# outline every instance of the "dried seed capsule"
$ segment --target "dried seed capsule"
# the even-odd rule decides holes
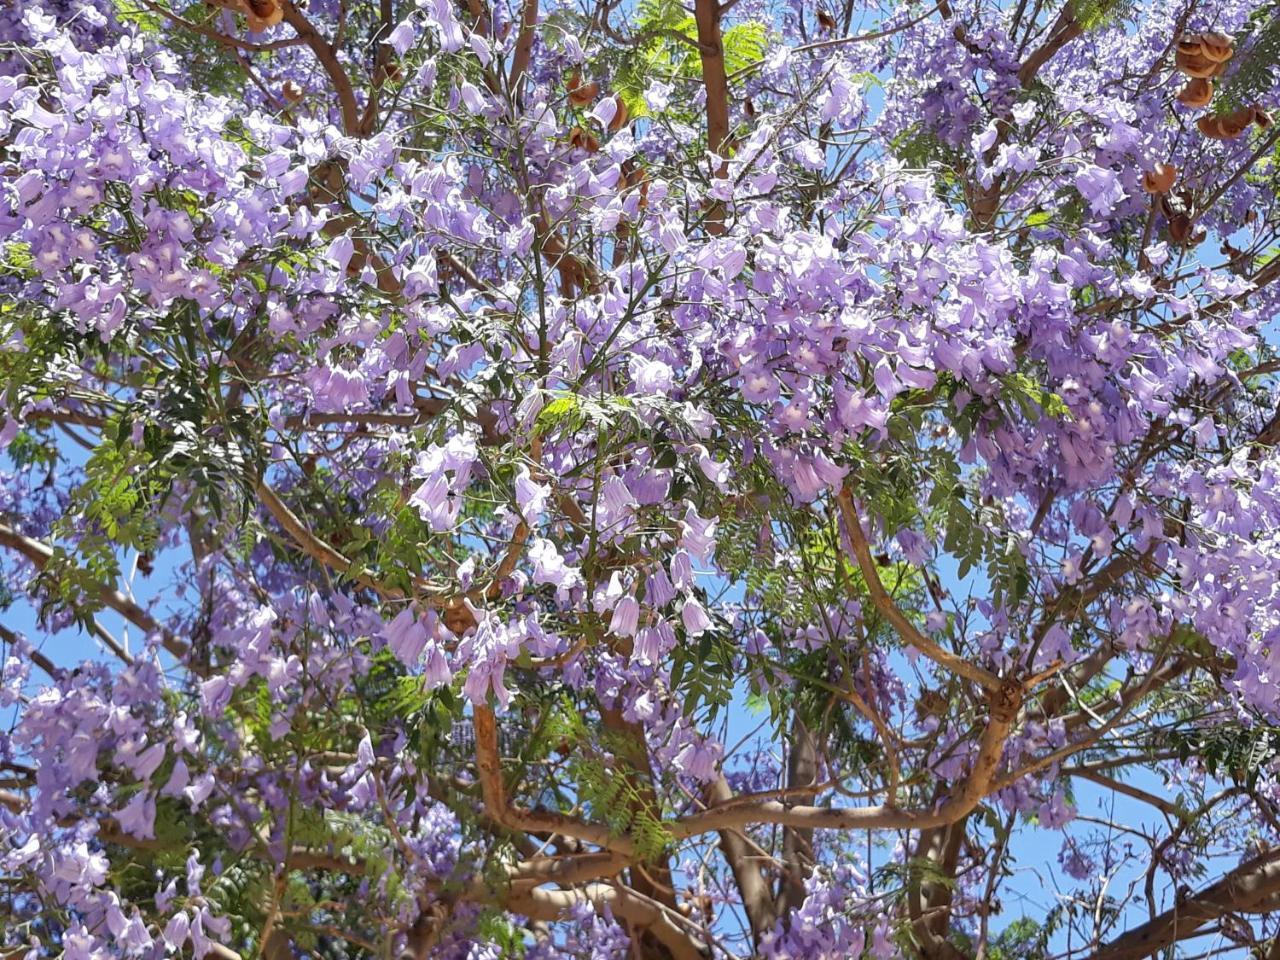
[[[1193,78],[1182,88],[1177,97],[1178,101],[1184,105],[1193,108],[1200,108],[1208,105],[1212,99],[1214,88],[1211,81],[1204,78]]]
[[[1177,177],[1177,168],[1174,164],[1159,163],[1151,170],[1143,173],[1143,188],[1147,193],[1156,194],[1163,194],[1172,189]]]
[[[1182,246],[1193,246],[1201,241],[1206,234],[1204,228],[1196,226],[1193,220],[1184,214],[1180,214],[1170,218],[1168,225],[1168,232],[1171,240]]]
[[[1178,40],[1176,47],[1176,53],[1182,55],[1199,56],[1203,54],[1202,39],[1200,35],[1186,35]]]
[[[1219,62],[1208,58],[1202,53],[1185,53],[1180,49],[1177,54],[1175,60],[1177,68],[1186,75],[1197,78],[1208,78],[1214,76],[1219,68]]]
[[[247,22],[250,29],[257,33],[281,22],[283,18],[283,8],[279,0],[247,0],[248,13]]]
[[[1200,118],[1197,125],[1203,135],[1212,139],[1224,140],[1235,139],[1245,132],[1255,120],[1258,112],[1256,106],[1249,106],[1222,116],[1208,116]]]
[[[593,82],[582,83],[578,74],[571,75],[569,85],[569,102],[575,106],[586,106],[595,100],[599,92],[599,83]]]
[[[1200,40],[1201,53],[1209,59],[1218,62],[1224,62],[1230,60],[1234,53],[1234,43],[1231,37],[1221,33],[1212,32],[1201,35]]]
[[[621,96],[615,96],[616,110],[614,115],[608,125],[608,132],[615,132],[623,127],[629,119],[629,112],[627,107]]]

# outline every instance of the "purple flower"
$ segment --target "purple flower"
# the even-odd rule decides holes
[[[138,839],[150,839],[155,837],[154,826],[156,811],[154,795],[146,790],[135,793],[126,805],[114,813],[114,817],[123,832]]]
[[[617,636],[628,637],[634,636],[638,625],[640,610],[640,606],[634,595],[628,593],[619,600],[613,608],[610,619],[609,632]]]
[[[391,46],[398,56],[404,56],[417,37],[411,17],[400,21],[390,34],[385,37],[383,42]]]
[[[670,393],[674,385],[674,372],[670,365],[660,360],[648,359],[635,355],[630,362],[630,373],[637,392],[644,395],[659,395],[664,396]]]
[[[688,597],[682,607],[681,613],[682,620],[686,633],[691,636],[698,636],[712,628],[712,623],[704,607],[696,600]]]
[[[393,621],[385,626],[381,634],[394,655],[404,664],[411,667],[417,664],[430,636],[427,626],[418,616],[412,607],[406,607]]]
[[[1091,213],[1097,217],[1108,217],[1118,204],[1125,199],[1126,193],[1118,177],[1114,171],[1095,165],[1089,165],[1082,168],[1075,176],[1074,185],[1089,204]]]
[[[517,505],[525,521],[530,524],[535,524],[540,521],[551,493],[550,487],[533,481],[528,468],[521,466],[515,480],[515,490]]]

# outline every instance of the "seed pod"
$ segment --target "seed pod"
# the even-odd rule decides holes
[[[1179,49],[1175,59],[1176,67],[1186,75],[1196,78],[1208,78],[1214,76],[1219,67],[1219,62],[1210,59],[1202,53],[1187,53]]]
[[[283,8],[279,0],[247,0],[248,11],[247,22],[251,31],[260,32],[281,22],[283,18]]]
[[[582,83],[579,75],[575,73],[571,76],[569,84],[569,102],[575,106],[586,106],[595,100],[599,92],[599,83],[593,82]]]
[[[1260,129],[1267,129],[1273,124],[1273,119],[1269,112],[1255,105],[1254,108],[1254,121]]]
[[[282,87],[282,95],[285,101],[289,103],[295,103],[301,99],[303,95],[303,90],[294,80],[287,80]]]
[[[754,118],[757,112],[753,101],[750,97],[744,98],[743,106],[744,112],[748,118]]]
[[[1202,40],[1201,35],[1186,35],[1179,39],[1176,45],[1176,53],[1194,56],[1198,56],[1203,54]]]
[[[1185,191],[1176,191],[1178,192],[1160,195],[1159,200],[1161,210],[1167,218],[1172,219],[1178,216],[1189,216],[1191,209],[1190,200]]]
[[[835,18],[830,13],[825,10],[820,8],[816,14],[818,22],[824,32],[831,32],[835,30],[837,25]]]
[[[1206,232],[1203,227],[1197,227],[1190,217],[1184,214],[1179,214],[1169,219],[1168,232],[1171,240],[1182,246],[1194,246],[1205,238]]]
[[[1221,33],[1212,32],[1201,35],[1200,40],[1201,53],[1209,59],[1221,63],[1230,60],[1234,53],[1234,43],[1231,37]]]
[[[571,132],[570,137],[570,142],[573,146],[584,150],[590,153],[598,152],[599,148],[599,141],[581,127],[575,126]]]
[[[1212,139],[1224,140],[1235,139],[1245,132],[1256,119],[1258,111],[1257,106],[1248,106],[1222,116],[1207,116],[1199,118],[1197,125],[1203,135]]]
[[[1214,91],[1213,82],[1204,78],[1193,78],[1182,88],[1177,97],[1178,101],[1189,108],[1201,108],[1207,106],[1211,101]]]
[[[1176,181],[1178,171],[1176,165],[1165,163],[1159,163],[1151,170],[1143,173],[1143,187],[1146,192],[1152,194],[1164,194],[1169,192]]]
[[[625,103],[619,94],[614,97],[616,108],[615,113],[608,125],[608,131],[612,133],[617,131],[623,127],[627,122],[629,118],[629,112]]]

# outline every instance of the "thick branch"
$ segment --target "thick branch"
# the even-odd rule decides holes
[[[538,17],[538,0],[523,0],[520,31],[516,43],[512,62],[509,85],[513,96],[519,97],[519,86],[530,61],[534,39],[534,33]]]
[[[1227,873],[1215,883],[1140,926],[1123,934],[1091,955],[1087,960],[1142,960],[1181,940],[1191,937],[1204,925],[1230,912],[1254,912],[1267,905],[1267,900],[1280,892],[1280,851],[1271,851],[1256,858]]]
[[[1073,3],[1066,3],[1047,40],[1029,55],[1019,69],[1018,76],[1022,87],[1029,87],[1043,66],[1063,47],[1072,40],[1081,35],[1083,29],[1074,16]]]
[[[300,38],[312,51],[332,83],[340,108],[345,132],[352,136],[359,136],[361,127],[361,118],[351,82],[332,44],[324,38],[290,0],[284,0],[283,7],[284,20],[293,28]]]
[[[1001,680],[985,669],[940,647],[921,633],[899,609],[884,587],[855,509],[851,493],[847,488],[837,494],[836,498],[853,550],[859,568],[863,575],[873,603],[877,610],[895,629],[904,641],[946,670],[978,684],[990,692],[1001,690]]]
[[[502,773],[495,714],[488,706],[477,705],[473,713],[477,773],[486,810],[495,822],[513,831],[552,833],[575,838],[626,856],[634,855],[634,846],[628,838],[614,835],[604,826],[585,822],[554,811],[528,810],[510,806]]]
[[[326,567],[344,575],[349,575],[358,584],[377,593],[385,599],[403,599],[405,594],[397,588],[386,585],[362,572],[354,569],[353,562],[339,551],[315,535],[292,511],[265,482],[260,482],[257,489],[261,502],[285,531],[305,554]]]
[[[722,10],[718,0],[696,0],[694,10],[707,114],[707,138],[708,150],[718,157],[725,158],[729,148],[729,97],[721,28]],[[716,201],[706,218],[707,231],[715,235],[723,232],[723,205]],[[714,177],[721,178],[727,175],[727,162],[722,160],[714,173]]]
[[[763,935],[773,928],[776,917],[769,886],[743,835],[735,829],[727,829],[720,832],[720,848],[734,876],[751,929],[754,941],[758,950]],[[732,800],[732,788],[722,774],[708,787],[707,794],[712,807]]]
[[[566,918],[575,905],[586,903],[598,909],[608,906],[615,917],[622,919],[634,928],[646,929],[669,950],[673,960],[707,960],[710,950],[696,939],[696,932],[691,923],[677,913],[625,887],[601,883],[592,883],[573,889],[556,889],[534,888],[511,897],[507,903],[508,908],[532,919],[552,921]]]
[[[779,912],[784,912],[801,907],[806,895],[806,881],[811,873],[814,862],[813,830],[786,828],[783,839],[783,852],[784,870],[777,898]],[[812,734],[798,715],[792,721],[792,731],[788,754],[788,787],[796,788],[813,786],[817,781],[817,764],[816,747]],[[891,788],[888,801],[893,802],[896,792]],[[892,744],[886,741],[885,752],[894,750]],[[877,727],[882,736],[887,732]]]
[[[1023,684],[1009,681],[989,697],[990,713],[972,769],[959,788],[935,809],[900,809],[887,805],[852,808],[830,808],[807,806],[788,806],[775,801],[760,801],[746,795],[672,822],[668,831],[677,839],[695,836],[704,833],[767,823],[802,829],[858,830],[867,829],[923,829],[951,824],[968,815],[992,790],[1004,747],[1022,703]]]
[[[721,31],[721,11],[718,0],[695,0],[695,17],[701,62],[703,82],[706,97],[708,150],[722,157],[729,132],[728,88]]]

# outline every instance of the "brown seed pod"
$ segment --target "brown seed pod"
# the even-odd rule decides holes
[[[1255,105],[1254,108],[1254,121],[1260,129],[1267,129],[1273,124],[1273,119],[1269,112]]]
[[[574,146],[590,153],[598,152],[599,148],[599,141],[581,127],[575,126],[571,132],[570,137],[570,143]]]
[[[303,89],[294,80],[286,80],[282,87],[282,95],[285,101],[289,103],[295,103],[303,97]]]
[[[1208,58],[1202,53],[1185,53],[1180,49],[1177,54],[1175,60],[1177,68],[1186,75],[1197,78],[1208,78],[1214,76],[1219,68],[1219,62]]]
[[[1201,51],[1206,58],[1218,62],[1225,62],[1231,59],[1234,53],[1234,40],[1226,34],[1211,32],[1201,35],[1200,42]]]
[[[614,98],[616,106],[616,110],[614,115],[608,125],[608,132],[615,132],[622,128],[627,122],[629,118],[629,112],[627,107],[621,96],[617,94]]]
[[[753,101],[750,97],[744,98],[743,106],[744,112],[748,118],[754,118],[757,112]]]
[[[476,625],[476,618],[465,604],[460,602],[455,602],[444,609],[442,619],[446,627],[457,636],[461,636],[470,629]]]
[[[1198,128],[1203,135],[1211,139],[1225,140],[1232,138],[1232,134],[1230,134],[1224,130],[1221,124],[1221,118],[1214,116],[1200,117],[1197,123]]]
[[[1204,78],[1193,78],[1182,88],[1177,97],[1178,101],[1189,108],[1202,108],[1211,102],[1214,91],[1213,83],[1209,80]]]
[[[1143,173],[1143,187],[1146,192],[1152,194],[1164,194],[1169,192],[1176,181],[1178,171],[1176,165],[1165,163],[1159,163],[1151,170]]]
[[[819,24],[824,32],[831,32],[836,29],[837,23],[834,17],[828,12],[820,8],[817,12],[816,16]]]
[[[283,7],[279,0],[246,0],[248,8],[247,23],[251,31],[260,32],[281,22],[283,18]]]
[[[1194,246],[1205,238],[1206,232],[1203,227],[1197,227],[1190,217],[1180,214],[1170,218],[1168,225],[1168,232],[1171,240],[1180,245],[1187,246]]]
[[[1245,132],[1255,120],[1258,110],[1256,106],[1249,106],[1222,116],[1207,116],[1199,118],[1197,125],[1203,135],[1212,139],[1224,140],[1235,139]]]
[[[570,78],[568,85],[570,103],[575,106],[586,106],[595,100],[599,92],[599,84],[593,81],[585,83],[581,82],[580,74],[574,73]]]
[[[1203,54],[1202,40],[1201,35],[1186,35],[1179,39],[1176,45],[1176,53],[1194,56],[1198,56]]]

